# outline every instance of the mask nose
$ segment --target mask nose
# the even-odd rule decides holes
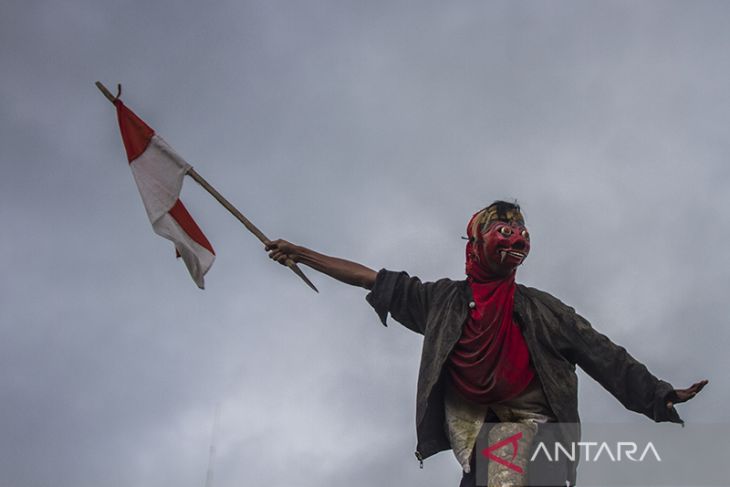
[[[517,236],[512,243],[511,247],[516,250],[525,250],[527,246],[527,243],[525,239],[521,236]]]

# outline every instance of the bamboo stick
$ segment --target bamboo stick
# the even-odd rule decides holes
[[[270,240],[249,220],[211,185],[191,167],[188,171],[187,174],[214,197],[220,203],[252,233],[265,245],[269,244]],[[292,259],[287,259],[286,265],[316,292],[319,292],[314,285],[306,276],[296,263]]]

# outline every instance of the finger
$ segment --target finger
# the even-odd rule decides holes
[[[269,240],[269,241],[265,243],[265,245],[271,248],[280,248],[285,241],[282,239],[275,239],[273,240]]]
[[[666,405],[668,409],[672,409],[673,407],[673,403],[670,401],[666,403]]]
[[[700,392],[709,382],[709,381],[705,379],[697,383],[692,386],[693,389],[696,389],[696,392]]]
[[[705,381],[701,381],[692,385],[688,388],[683,391],[689,395],[693,395],[697,393],[702,390],[706,383]]]

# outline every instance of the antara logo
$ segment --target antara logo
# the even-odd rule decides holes
[[[554,443],[553,455],[551,456],[550,451],[544,442],[540,442],[536,447],[530,461],[534,461],[541,453],[549,462],[558,462],[563,455],[569,461],[576,461],[576,452],[580,453],[581,458],[588,462],[595,462],[599,461],[602,455],[612,462],[619,462],[625,459],[634,462],[642,462],[650,452],[658,462],[662,461],[657,451],[652,442],[648,442],[643,449],[639,457],[635,457],[640,447],[634,442],[617,442],[613,450],[607,442],[572,442],[569,450],[559,442]],[[597,448],[592,450],[592,446]]]
[[[523,437],[523,433],[520,432],[483,449],[481,453],[487,458],[515,471],[520,474],[524,474],[524,470],[513,462],[518,453],[518,441]],[[511,461],[506,460],[493,454],[493,452],[505,446],[506,445],[512,445],[512,450]]]

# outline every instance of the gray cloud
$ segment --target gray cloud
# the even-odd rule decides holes
[[[435,456],[420,471],[413,456],[415,383],[421,339],[394,324],[384,330],[358,291],[308,272],[322,292],[315,296],[287,270],[270,264],[257,241],[189,180],[182,196],[219,254],[203,293],[196,289],[167,242],[152,234],[127,168],[112,107],[96,91],[92,82],[124,83],[124,100],[270,236],[280,236],[375,267],[403,268],[426,279],[463,276],[463,227],[473,211],[495,198],[519,198],[526,212],[535,244],[520,278],[565,300],[663,377],[681,387],[705,376],[713,382],[698,400],[681,408],[686,421],[726,421],[719,406],[729,400],[725,368],[730,260],[720,244],[728,239],[727,92],[727,5],[717,2],[532,3],[494,2],[249,2],[182,6],[173,2],[6,2],[0,16],[0,55],[4,68],[0,88],[0,222],[0,265],[5,277],[0,286],[0,486],[203,485],[215,405],[221,403],[214,485],[456,485],[460,471],[448,452]],[[622,407],[588,377],[581,377],[581,415],[588,421],[645,421]]]

